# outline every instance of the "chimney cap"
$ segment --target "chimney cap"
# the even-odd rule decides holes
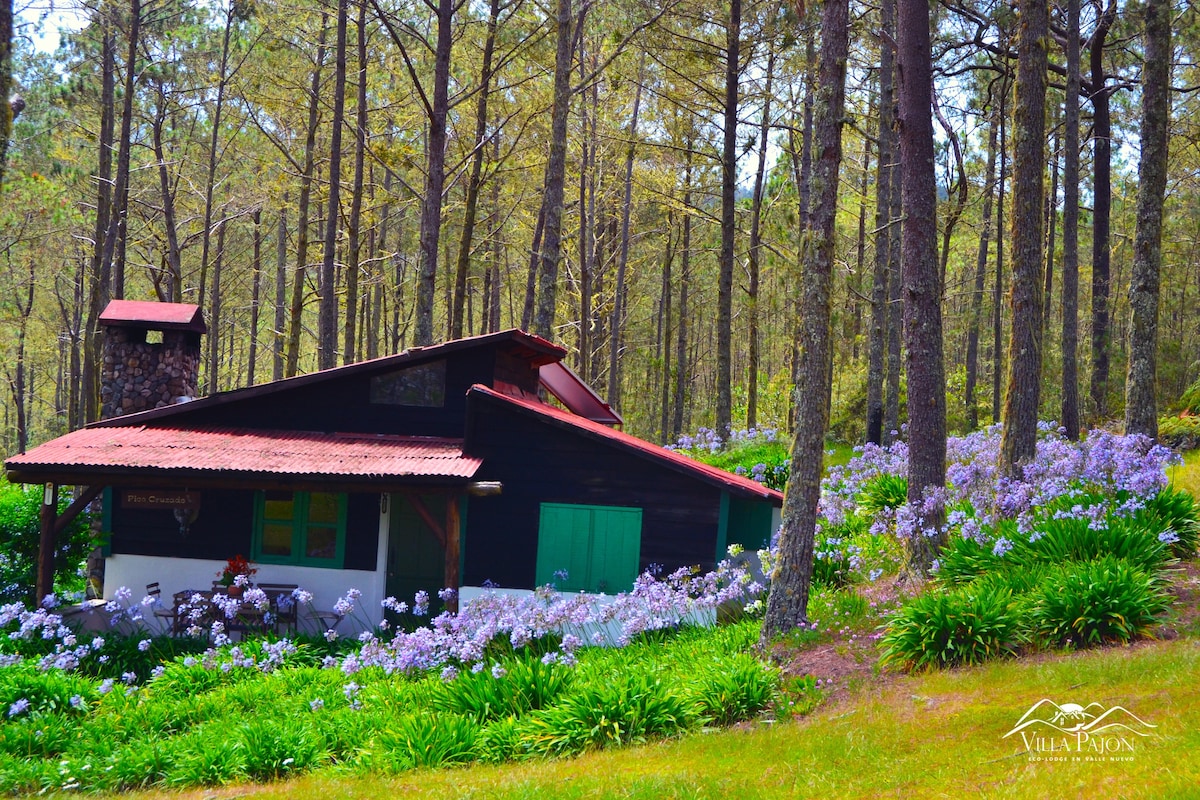
[[[155,330],[180,330],[203,334],[208,332],[199,306],[194,304],[172,303],[148,301],[111,300],[99,317],[100,324],[107,326],[144,328]]]

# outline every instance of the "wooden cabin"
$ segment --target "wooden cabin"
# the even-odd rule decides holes
[[[314,592],[316,606],[327,608],[351,586],[363,592],[362,618],[378,620],[382,598],[455,587],[467,597],[485,586],[521,590],[556,581],[561,590],[613,593],[628,590],[639,573],[650,568],[713,567],[732,543],[761,548],[777,527],[782,495],[753,481],[710,467],[620,431],[620,417],[562,363],[565,349],[517,329],[429,346],[320,372],[188,400],[142,388],[158,407],[105,419],[6,460],[9,479],[20,482],[84,487],[83,498],[104,494],[105,594],[158,582],[164,593],[209,586],[227,559],[241,553],[258,566],[257,581],[298,584]],[[196,307],[114,301],[104,316],[124,341],[154,340],[154,326],[183,325],[193,334],[200,324]],[[42,540],[52,546],[56,520],[51,513]],[[129,356],[124,368],[144,373]]]

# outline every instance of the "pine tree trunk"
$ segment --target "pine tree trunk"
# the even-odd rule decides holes
[[[1110,88],[1106,84],[1107,80],[1103,60],[1106,37],[1116,17],[1117,9],[1113,0],[1100,18],[1090,43],[1091,99],[1094,112],[1092,137],[1094,144],[1093,167],[1093,230],[1091,298],[1092,328],[1092,368],[1090,384],[1091,417],[1098,421],[1106,418],[1108,410],[1109,349],[1110,342],[1109,305],[1111,268],[1110,249],[1111,183],[1111,147]]]
[[[328,30],[328,17],[323,15],[310,91],[304,162],[298,205],[296,260],[289,313],[289,328],[285,368],[285,377],[293,377],[298,371],[301,333],[303,329],[303,312],[307,263],[309,216],[315,161],[316,136],[319,124],[320,94],[320,78],[326,50],[325,43]]]
[[[1067,0],[1066,60],[1067,68],[1064,131],[1064,174],[1063,249],[1061,350],[1062,354],[1062,402],[1060,420],[1068,438],[1076,441],[1080,434],[1078,361],[1078,296],[1079,262],[1078,234],[1079,212],[1080,95],[1081,91],[1080,0]]]
[[[871,316],[868,352],[866,442],[882,444],[884,421],[885,336],[888,326],[888,282],[890,258],[891,224],[899,224],[891,220],[891,201],[893,164],[896,160],[894,145],[893,95],[894,63],[895,0],[882,0],[880,7],[880,28],[882,33],[880,45],[878,150],[878,161],[876,181],[875,252],[871,299]]]
[[[688,310],[690,274],[692,204],[692,141],[689,136],[686,147],[685,160],[683,210],[683,228],[681,238],[681,267],[679,285],[678,329],[676,336],[675,378],[673,394],[673,413],[670,440],[674,441],[681,435],[683,430],[688,377],[687,360],[688,332]]]
[[[286,271],[287,263],[287,238],[286,209],[288,198],[285,194],[280,208],[276,234],[276,263],[274,321],[272,334],[272,380],[281,380],[284,376],[285,330],[287,319]]]
[[[749,265],[748,296],[748,340],[747,429],[757,428],[758,373],[760,365],[759,328],[759,302],[761,243],[761,222],[764,180],[768,151],[772,89],[776,54],[772,43],[768,41],[769,52],[764,80],[762,116],[760,120],[758,148],[759,156],[752,196],[751,225],[748,258]]]
[[[621,378],[620,363],[621,339],[624,323],[627,266],[630,241],[630,222],[632,203],[632,184],[634,160],[636,154],[637,128],[643,88],[642,79],[645,63],[644,53],[639,66],[637,83],[628,135],[629,139],[626,154],[621,226],[621,235],[618,257],[613,309],[610,326],[610,358],[608,380],[608,403],[619,412],[621,405]]]
[[[449,85],[452,44],[452,18],[455,5],[453,0],[438,0],[436,15],[438,19],[434,69],[434,87],[429,110],[429,125],[424,193],[422,200],[419,239],[420,258],[417,293],[416,345],[428,345],[433,343],[433,319],[439,251],[442,199],[445,180],[445,155],[447,139],[447,119],[449,108]]]
[[[717,341],[716,408],[715,430],[720,437],[728,438],[732,422],[732,307],[736,222],[738,85],[740,72],[741,0],[730,0],[730,12],[726,30],[724,114],[723,119],[723,144],[721,164],[721,236],[718,267]]]
[[[346,314],[343,331],[343,363],[352,363],[358,360],[356,346],[358,321],[356,317],[360,284],[362,243],[362,211],[365,176],[365,164],[367,133],[367,68],[368,64],[367,39],[366,0],[359,0],[359,11],[356,25],[357,37],[356,47],[357,53],[355,146],[355,160],[350,215],[348,222],[348,254],[345,267],[346,275]]]
[[[336,288],[337,252],[341,218],[340,201],[342,146],[342,130],[344,121],[347,56],[348,0],[338,0],[337,8],[333,107],[330,144],[328,206],[323,243],[323,258],[318,280],[319,298],[318,333],[318,365],[320,369],[329,369],[337,364],[338,300]]]
[[[1013,475],[1035,455],[1041,379],[1042,285],[1043,248],[1042,205],[1045,164],[1045,115],[1047,55],[1049,28],[1047,0],[1021,0],[1017,45],[1018,55],[1013,138],[1012,285],[1010,296],[1011,322],[1009,357],[1003,417],[1004,427],[1001,442],[1000,468],[1006,474]]]
[[[813,177],[814,206],[810,236],[806,241],[801,287],[800,383],[796,387],[796,429],[791,451],[792,468],[785,494],[778,560],[771,576],[771,587],[760,639],[764,644],[794,629],[806,620],[824,453],[824,437],[828,425],[829,361],[831,342],[831,304],[838,181],[842,147],[841,130],[844,111],[849,24],[848,0],[826,0],[822,11],[819,89],[815,94],[815,136],[818,154]]]
[[[908,475],[908,501],[918,507],[929,492],[945,485],[946,465],[946,398],[942,343],[941,286],[937,257],[936,184],[933,138],[931,53],[929,4],[923,0],[899,0],[897,7],[897,49],[899,72],[899,155],[904,222],[902,227],[905,366],[907,375],[909,464]],[[910,567],[921,573],[928,571],[941,545],[941,534],[924,535],[925,529],[939,531],[943,509],[931,509],[917,527],[921,533],[908,540]]]
[[[476,219],[484,156],[486,147],[488,102],[492,77],[492,65],[499,10],[499,0],[490,0],[487,28],[481,69],[475,120],[474,149],[466,196],[463,225],[455,269],[451,331],[451,339],[461,338],[463,331],[464,304],[472,241]]]
[[[253,225],[252,280],[251,314],[249,330],[249,340],[247,360],[247,385],[254,385],[256,376],[256,363],[258,352],[258,335],[262,281],[262,246],[261,209],[255,209],[251,217]]]
[[[570,85],[573,37],[573,16],[571,0],[556,0],[556,46],[550,151],[545,173],[543,206],[544,224],[540,249],[536,309],[534,321],[534,332],[547,339],[552,338],[557,301],[557,288],[564,208],[567,130],[571,89]]]
[[[967,431],[975,431],[979,426],[976,390],[978,372],[980,327],[991,229],[992,201],[995,182],[997,139],[999,123],[997,110],[991,110],[988,134],[986,178],[981,216],[983,225],[978,250],[968,329],[967,349],[965,366],[966,372],[964,397]]]
[[[1142,104],[1141,147],[1134,255],[1129,292],[1130,313],[1129,361],[1126,385],[1125,432],[1157,438],[1156,363],[1164,196],[1167,177],[1169,124],[1170,117],[1171,3],[1166,0],[1147,0],[1145,7],[1145,42],[1142,78]]]

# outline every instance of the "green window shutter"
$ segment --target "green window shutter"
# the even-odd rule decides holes
[[[615,593],[629,590],[638,574],[640,554],[641,510],[634,508],[553,504],[542,504],[539,528],[539,540],[535,577],[537,585],[554,584],[561,590]],[[567,579],[555,578],[555,572],[567,571]]]
[[[252,558],[262,563],[286,564],[333,568],[343,567],[347,521],[347,496],[343,494],[266,491],[259,490],[255,496],[255,514],[252,541]]]

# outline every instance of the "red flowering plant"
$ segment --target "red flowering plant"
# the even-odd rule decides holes
[[[228,587],[234,585],[244,587],[249,584],[250,577],[258,571],[243,555],[239,554],[228,559],[227,564],[218,574],[221,584]]]

